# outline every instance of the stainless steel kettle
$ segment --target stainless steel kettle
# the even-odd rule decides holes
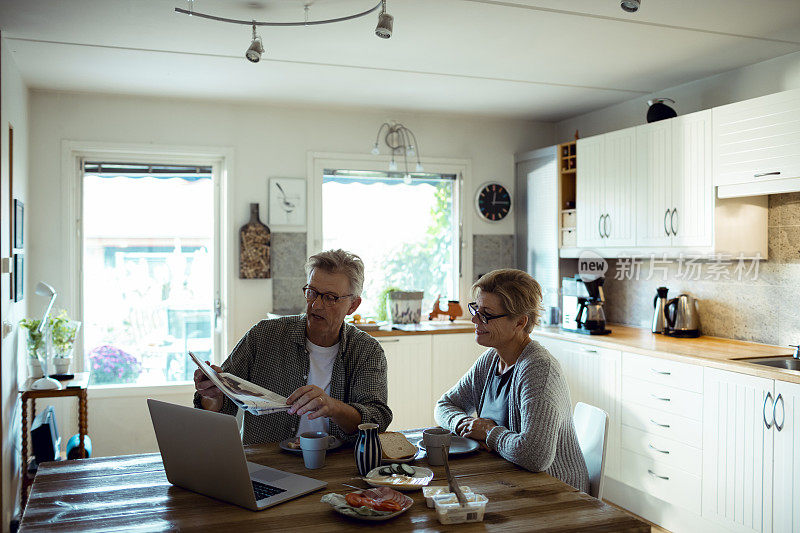
[[[657,287],[657,294],[654,299],[654,312],[651,331],[654,333],[664,333],[668,327],[666,315],[666,310],[668,287]]]
[[[665,334],[670,336],[687,338],[698,337],[701,335],[700,319],[697,307],[697,300],[691,296],[686,294],[681,294],[676,298],[670,299],[665,306],[665,313],[667,321],[667,327]]]

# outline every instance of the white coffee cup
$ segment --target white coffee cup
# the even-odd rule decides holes
[[[325,463],[326,452],[330,444],[331,438],[326,432],[308,432],[300,434],[300,447],[302,451],[305,467],[308,469],[317,469],[323,467]]]
[[[423,441],[426,451],[428,464],[432,466],[440,466],[445,464],[445,458],[444,447],[450,445],[451,439],[451,434],[449,430],[442,428],[431,428],[423,431]]]

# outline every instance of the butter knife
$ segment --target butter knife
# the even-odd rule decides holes
[[[461,507],[466,507],[467,503],[466,499],[457,482],[451,473],[449,466],[449,445],[443,446],[444,462],[444,466],[446,475],[450,490],[454,493]]]

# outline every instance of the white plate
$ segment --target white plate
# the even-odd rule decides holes
[[[302,454],[302,450],[298,447],[294,448],[289,445],[289,443],[294,442],[299,442],[299,437],[285,439],[279,443],[279,447],[283,450],[289,452],[298,454]],[[327,450],[331,450],[339,448],[343,445],[342,441],[335,437],[331,436],[332,437]]]
[[[404,499],[402,503],[403,509],[391,514],[376,516],[368,516],[357,514],[351,506],[337,506],[330,502],[328,502],[336,512],[348,517],[360,520],[371,521],[382,521],[389,520],[403,513],[411,507],[413,506],[413,499],[407,496],[403,495]],[[368,489],[365,491],[356,491],[360,493],[367,492],[377,490],[375,489]],[[382,491],[391,488],[377,488]]]
[[[381,481],[375,478],[379,478],[386,477],[379,474],[379,470],[386,467],[378,467],[370,471],[363,479],[369,484],[374,487],[389,487],[399,491],[411,491],[420,490],[431,482],[434,476],[433,471],[425,467],[414,466],[415,473],[412,479],[419,480],[414,483],[392,483]]]

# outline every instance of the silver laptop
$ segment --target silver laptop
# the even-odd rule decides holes
[[[262,510],[269,507],[325,487],[326,482],[290,473],[247,461],[241,441],[238,426],[234,416],[148,399],[148,406],[168,481],[172,484],[198,493],[254,510]]]

